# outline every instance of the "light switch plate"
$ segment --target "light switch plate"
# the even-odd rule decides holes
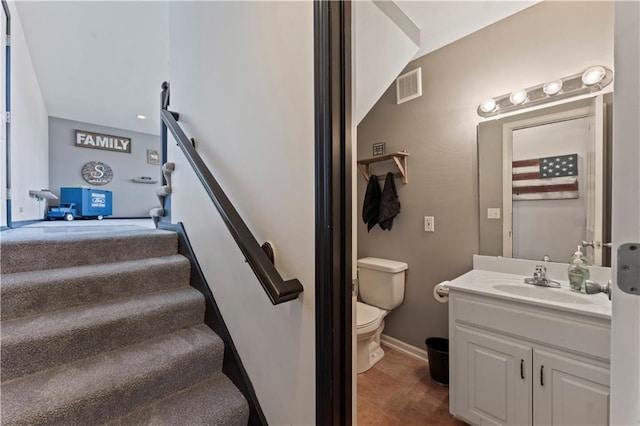
[[[487,218],[490,219],[500,219],[501,215],[501,209],[499,208],[488,208],[487,211]]]
[[[435,230],[435,223],[434,217],[430,216],[425,216],[424,219],[424,228],[425,232],[434,232]]]

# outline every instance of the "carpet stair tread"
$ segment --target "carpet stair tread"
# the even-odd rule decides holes
[[[219,372],[211,378],[202,381],[188,388],[175,392],[136,409],[124,416],[108,423],[109,426],[146,425],[150,426],[197,425],[213,425],[236,426],[246,425],[249,414],[249,407],[242,394],[228,378]]]
[[[44,232],[38,227],[20,232],[6,231],[2,233],[0,268],[2,274],[27,271],[61,268],[84,265],[97,264],[165,256],[177,254],[177,234],[168,231],[149,229],[121,229],[84,233]]]
[[[0,337],[2,362],[2,381],[7,380],[47,368],[94,355],[101,351],[133,343],[137,341],[202,323],[204,318],[204,298],[201,293],[189,286],[178,289],[136,296],[97,305],[77,307],[30,317],[2,322],[2,333]]]
[[[96,356],[2,383],[2,424],[95,424],[105,422],[129,412],[160,397],[191,386],[210,377],[222,368],[224,345],[220,338],[204,324],[104,353]]]
[[[178,236],[176,232],[127,226],[106,226],[20,228],[3,231],[0,235],[0,425],[208,425],[246,425],[253,414],[244,396],[222,372],[225,353],[224,341],[204,322],[207,304],[203,293],[190,285],[192,265],[188,258],[178,254]]]
[[[83,305],[100,303],[148,292],[155,292],[188,285],[191,265],[187,259],[179,254],[161,257],[94,265],[90,265],[3,274],[0,299],[2,320],[14,319]]]

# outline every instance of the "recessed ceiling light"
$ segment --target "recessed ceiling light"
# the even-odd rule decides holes
[[[147,118],[145,115],[137,115],[136,117],[139,119],[143,120]]]
[[[493,111],[496,107],[496,103],[494,99],[490,98],[483,101],[480,106],[481,111],[485,112],[486,113]]]
[[[514,91],[510,96],[510,100],[512,104],[517,105],[523,104],[527,99],[527,92],[524,90],[517,90],[519,91]]]
[[[562,80],[556,80],[544,84],[543,87],[543,92],[548,95],[550,96],[554,95],[558,93],[562,90],[563,84]]]
[[[582,77],[582,81],[585,85],[590,86],[598,83],[603,80],[606,74],[606,70],[601,66],[595,66],[588,69],[583,73]]]

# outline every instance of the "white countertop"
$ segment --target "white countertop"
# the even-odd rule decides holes
[[[507,273],[478,269],[474,269],[447,283],[450,290],[475,294],[534,305],[611,320],[611,302],[604,293],[589,295],[570,291],[567,281],[558,280],[561,284],[561,288],[552,288],[536,286],[524,283],[525,276]]]

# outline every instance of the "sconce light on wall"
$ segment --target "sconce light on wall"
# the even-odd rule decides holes
[[[477,112],[481,117],[490,117],[520,109],[555,101],[565,98],[596,92],[601,90],[610,84],[613,80],[613,72],[608,68],[601,66],[592,66],[583,72],[535,86],[515,91],[511,93],[484,100],[478,107]]]

